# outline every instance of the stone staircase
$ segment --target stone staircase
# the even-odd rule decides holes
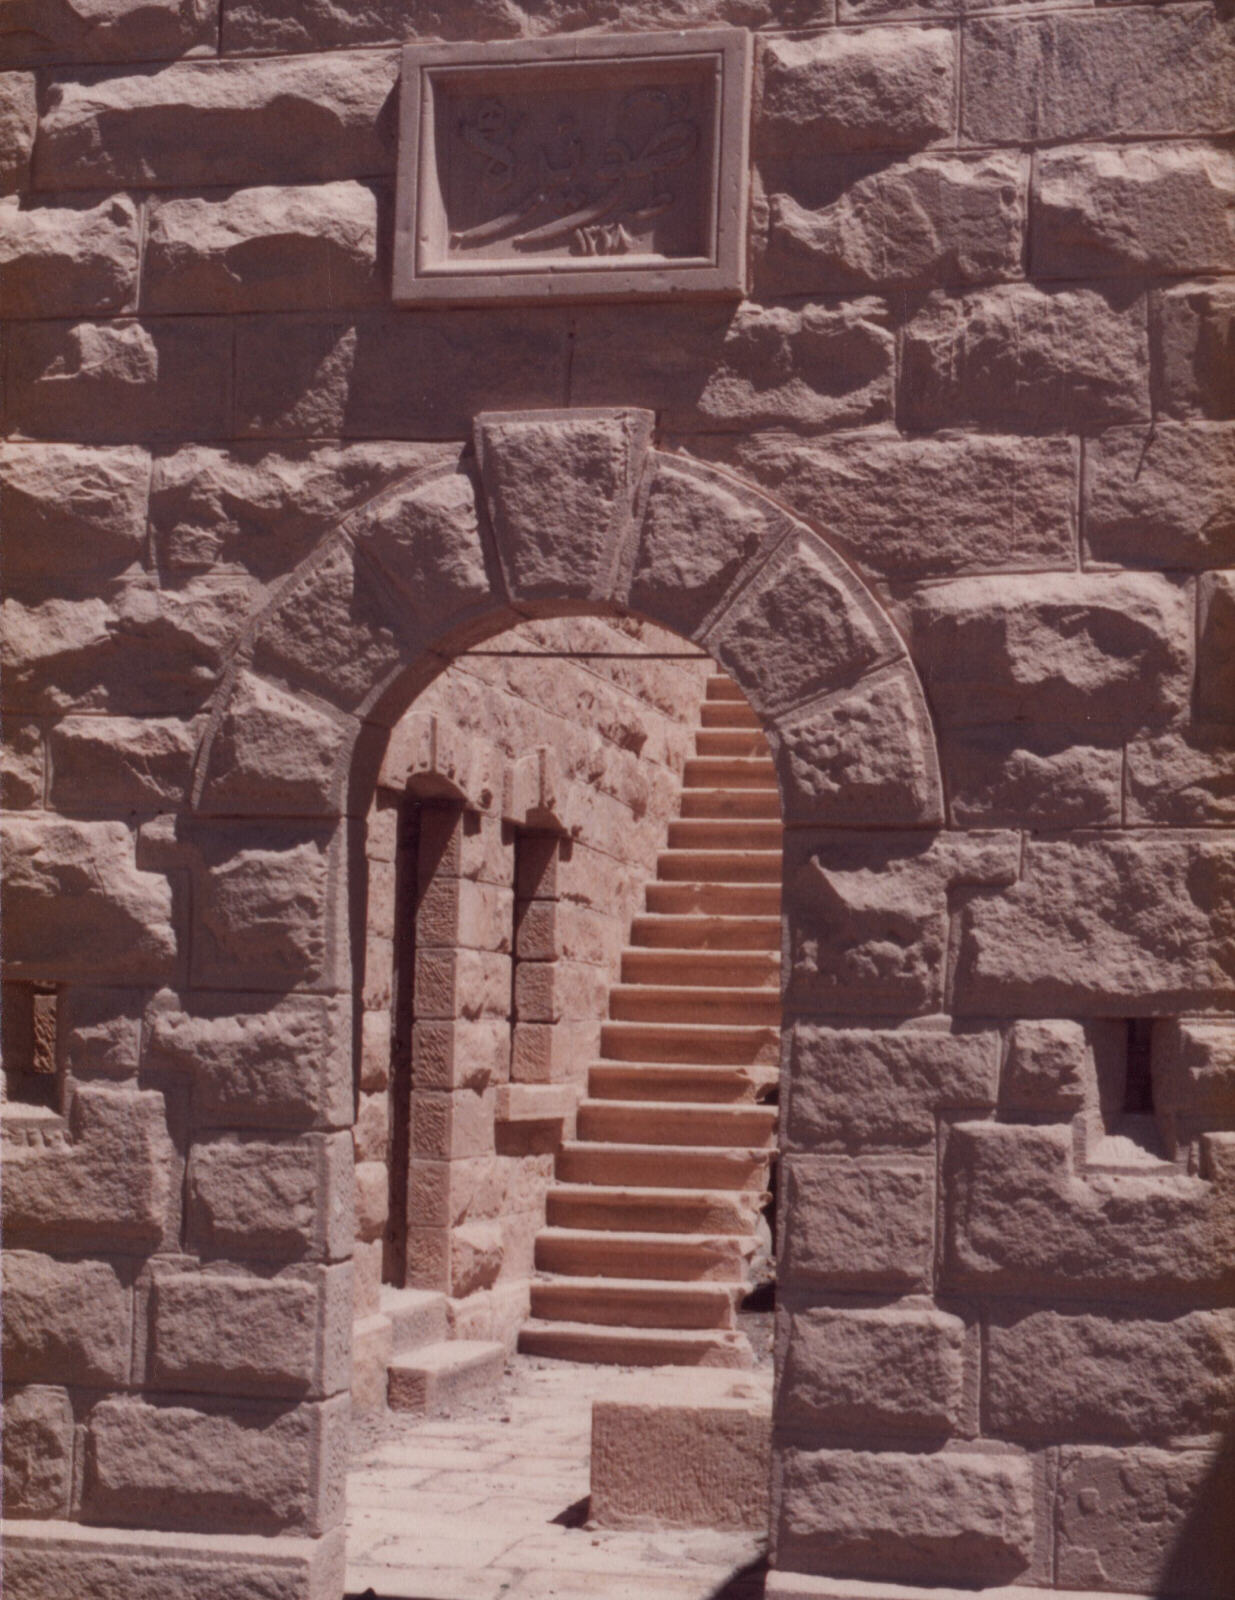
[[[707,684],[694,758],[686,762],[681,807],[623,957],[620,981],[610,991],[609,1018],[578,1114],[576,1138],[561,1147],[544,1230],[538,1236],[530,1320],[519,1334],[524,1353],[581,1361],[638,1365],[749,1366],[751,1346],[737,1327],[736,1308],[750,1285],[774,1151],[780,1015],[779,965],[782,834],[773,761],[755,715],[731,679],[716,673]]]
[[[450,1339],[446,1296],[439,1292],[384,1287],[381,1299],[382,1314],[390,1323],[391,1352],[387,1367],[387,1403],[390,1410],[418,1414],[448,1406],[454,1401],[485,1392],[499,1383],[505,1369],[506,1349],[500,1342]]]

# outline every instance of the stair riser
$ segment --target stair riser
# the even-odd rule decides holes
[[[694,818],[669,823],[668,844],[672,850],[702,851],[778,851],[782,843],[782,830],[779,821],[764,819],[741,819],[737,820]]]
[[[745,1280],[749,1251],[727,1246],[718,1248],[704,1241],[658,1247],[645,1240],[630,1242],[616,1234],[610,1239],[559,1240],[542,1235],[536,1242],[535,1265],[537,1270],[574,1276],[655,1279],[702,1282],[732,1282]]]
[[[681,797],[681,818],[688,819],[728,820],[738,818],[780,821],[779,795],[775,790],[703,789],[684,788]]]
[[[727,757],[691,757],[684,763],[683,786],[690,789],[761,789],[778,793],[777,777],[773,764],[769,761]]]
[[[780,975],[778,952],[756,952],[745,954],[669,951],[650,952],[627,948],[622,957],[621,980],[623,984],[674,985],[685,988],[708,988],[723,987],[754,989],[766,988],[779,990]]]
[[[655,1294],[636,1289],[624,1290],[620,1280],[597,1286],[577,1284],[568,1279],[531,1285],[531,1312],[534,1317],[545,1320],[581,1322],[598,1325],[722,1330],[736,1328],[735,1300],[737,1291],[709,1290],[704,1286],[666,1284],[663,1293]]]
[[[687,915],[780,917],[781,893],[779,884],[758,885],[703,883],[705,882],[650,882],[646,892],[646,910],[649,914],[682,916]]]
[[[782,874],[782,859],[780,851],[706,850],[667,850],[658,857],[658,877],[661,882],[682,882],[723,885],[738,884],[767,884],[779,887]]]
[[[601,1052],[607,1060],[728,1065],[773,1064],[779,1060],[780,1030],[775,1027],[696,1027],[681,1025],[612,1021],[602,1027]]]
[[[667,1365],[702,1366],[749,1369],[753,1363],[749,1343],[739,1335],[703,1334],[689,1344],[661,1342],[652,1333],[641,1337],[631,1332],[597,1330],[591,1334],[550,1324],[543,1327],[524,1326],[519,1335],[519,1348],[522,1353],[583,1363],[655,1367]]]
[[[746,1234],[753,1232],[758,1216],[756,1203],[744,1206],[736,1198],[727,1205],[722,1199],[703,1202],[684,1199],[679,1203],[642,1201],[635,1197],[612,1201],[576,1196],[566,1198],[551,1191],[548,1197],[547,1223],[554,1227],[624,1231],[678,1233],[703,1232]]]
[[[769,758],[767,740],[761,729],[729,729],[701,728],[696,735],[696,754],[697,758],[726,757]]]
[[[732,1104],[752,1103],[758,1098],[764,1075],[755,1076],[739,1068],[727,1073],[724,1068],[713,1071],[683,1067],[676,1075],[671,1067],[656,1071],[637,1065],[596,1064],[589,1073],[588,1096],[595,1099],[635,1100]]]
[[[632,946],[642,949],[695,949],[706,952],[747,951],[769,952],[779,955],[781,934],[779,918],[734,918],[726,920],[717,916],[641,916],[634,919],[631,935]]]
[[[685,1107],[673,1109],[660,1104],[646,1106],[607,1102],[594,1102],[581,1106],[578,1115],[579,1139],[591,1141],[724,1147],[770,1148],[775,1133],[776,1113],[772,1107]]]
[[[701,727],[706,728],[759,728],[758,718],[753,708],[745,701],[717,701],[705,700],[701,706]]]
[[[743,1150],[725,1148],[667,1149],[656,1146],[621,1148],[615,1145],[594,1145],[570,1144],[558,1152],[557,1175],[564,1182],[657,1187],[698,1187],[764,1191],[769,1185],[770,1156]]]
[[[780,998],[778,989],[763,993],[753,990],[747,996],[735,997],[713,988],[658,993],[653,990],[644,991],[636,986],[626,990],[613,990],[610,996],[610,1015],[613,1020],[655,1023],[754,1026],[779,1019]]]

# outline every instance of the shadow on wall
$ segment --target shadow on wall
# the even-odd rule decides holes
[[[1174,1480],[1166,1479],[1161,1492],[1165,1499],[1184,1498],[1189,1506],[1175,1536],[1156,1592],[1163,1597],[1235,1595],[1235,1431],[1228,1433],[1207,1468],[1199,1489],[1194,1489],[1190,1483],[1182,1483],[1173,1495]],[[1170,1506],[1144,1506],[1142,1516],[1169,1516]]]

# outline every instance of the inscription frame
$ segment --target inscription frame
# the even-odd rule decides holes
[[[747,29],[728,28],[666,33],[597,35],[488,43],[412,44],[403,48],[392,294],[398,305],[687,298],[741,298],[746,290],[752,42]]]

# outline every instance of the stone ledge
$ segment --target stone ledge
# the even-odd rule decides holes
[[[832,1578],[788,1572],[771,1571],[768,1575],[765,1600],[1140,1600],[1137,1596],[1105,1592],[1061,1590],[1018,1585],[989,1587],[979,1589],[913,1585]]]

